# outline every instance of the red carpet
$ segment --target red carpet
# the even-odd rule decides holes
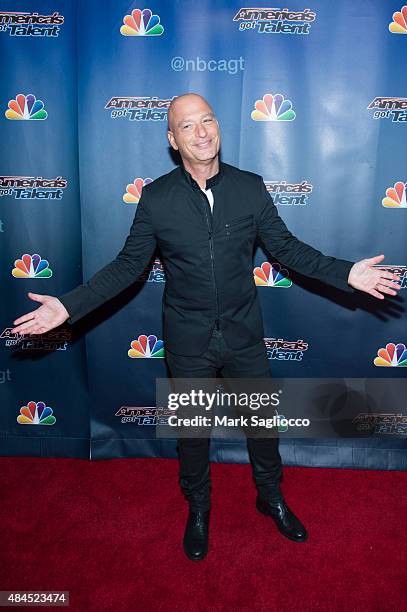
[[[366,471],[310,468],[286,468],[283,489],[287,501],[309,530],[309,541],[301,544],[289,541],[278,533],[272,520],[255,511],[255,491],[249,465],[212,464],[213,494],[209,556],[203,562],[191,562],[184,555],[181,544],[187,508],[177,484],[178,461],[162,459],[134,459],[91,462],[67,459],[0,458],[0,590],[70,590],[70,609],[81,612],[110,610],[117,612],[144,609],[148,611],[257,611],[325,610],[406,611],[407,559],[406,550],[407,476],[405,472]]]

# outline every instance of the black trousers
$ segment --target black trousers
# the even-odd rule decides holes
[[[215,329],[207,350],[199,356],[182,356],[166,351],[166,359],[172,378],[216,378],[219,372],[226,378],[267,378],[271,377],[265,346],[263,341],[245,349],[233,350],[226,345],[221,331]],[[209,438],[178,438],[178,451],[180,464],[179,481],[182,490],[192,510],[208,510],[210,506],[210,487]],[[260,496],[269,500],[281,497],[279,486],[282,475],[281,457],[278,449],[279,443],[278,437],[258,438],[247,437],[247,446],[252,469],[253,478]]]

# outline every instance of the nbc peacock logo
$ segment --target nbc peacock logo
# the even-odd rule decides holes
[[[255,267],[253,272],[255,284],[258,286],[277,287],[282,287],[287,288],[292,286],[292,281],[288,277],[288,271],[282,267],[279,263],[270,264],[269,262],[263,262],[260,267]]]
[[[123,19],[124,25],[121,25],[120,32],[123,36],[159,36],[163,34],[164,28],[160,23],[160,18],[158,15],[154,15],[150,9],[146,9],[142,10],[138,9],[133,9],[130,15],[126,15]]]
[[[143,178],[136,178],[134,181],[126,186],[126,192],[123,196],[123,202],[133,204],[138,204],[141,197],[143,187],[154,180],[150,178],[141,179]]]
[[[133,340],[131,343],[131,349],[128,350],[128,356],[131,358],[164,358],[164,345],[163,341],[158,339],[155,335],[140,335],[137,340]]]
[[[262,99],[255,101],[255,110],[252,111],[251,118],[255,121],[291,121],[296,118],[296,114],[292,107],[292,103],[289,99],[285,99],[282,94],[265,94]]]
[[[52,275],[52,271],[49,267],[49,262],[41,257],[39,254],[24,254],[21,259],[16,260],[14,264],[15,266],[12,271],[13,278],[50,278]]]
[[[393,15],[393,21],[389,25],[389,30],[391,33],[402,34],[407,34],[407,6],[403,6],[400,11],[396,11]]]
[[[22,94],[18,94],[15,99],[10,100],[8,103],[8,108],[5,112],[6,118],[10,120],[43,120],[47,119],[48,115],[47,111],[44,108],[44,104],[42,100],[37,99],[35,95],[31,94],[26,95]]]
[[[20,413],[17,417],[17,423],[25,425],[55,425],[56,419],[53,413],[53,409],[47,406],[44,402],[40,401],[41,402],[30,401],[27,405],[20,408]]]
[[[383,207],[390,208],[407,208],[407,183],[399,181],[394,184],[394,187],[391,187],[386,190],[386,197],[382,201]]]
[[[377,356],[374,360],[374,365],[381,367],[407,367],[407,352],[406,345],[402,343],[395,344],[393,343],[388,343],[385,348],[380,348],[377,353]]]

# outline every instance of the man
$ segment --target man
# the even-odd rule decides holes
[[[399,288],[396,276],[373,267],[384,259],[381,255],[355,263],[326,256],[292,236],[280,217],[259,175],[237,169],[219,161],[220,135],[218,122],[210,105],[198,94],[185,94],[172,100],[168,114],[168,138],[171,146],[180,153],[183,165],[144,187],[131,229],[123,248],[114,260],[98,272],[88,282],[59,297],[28,293],[30,298],[43,304],[14,321],[14,332],[44,333],[67,321],[73,323],[126,288],[138,278],[158,246],[166,273],[163,316],[166,357],[172,378],[212,378],[220,370],[225,377],[270,377],[263,337],[263,325],[257,292],[252,275],[254,242],[259,238],[267,250],[283,264],[303,274],[331,284],[345,291],[362,290],[382,300],[385,294],[394,295]],[[189,559],[201,560],[207,554],[210,504],[209,438],[179,438],[178,445],[180,464],[180,485],[189,503],[189,512],[184,537],[184,549]],[[281,533],[290,539],[300,542],[308,538],[305,528],[287,505],[280,490],[281,464],[277,438],[247,438],[247,445],[258,495],[256,504],[259,511],[272,517]]]

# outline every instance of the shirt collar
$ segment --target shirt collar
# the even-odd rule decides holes
[[[218,184],[221,180],[224,174],[224,167],[223,163],[219,160],[219,170],[217,174],[210,178],[206,182],[206,189],[210,189],[214,186]],[[195,188],[200,189],[199,185],[193,178],[189,172],[185,169],[183,165],[181,167],[184,176],[187,181],[191,186]]]

